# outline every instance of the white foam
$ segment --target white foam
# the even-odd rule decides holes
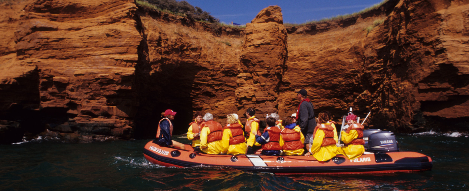
[[[414,133],[413,135],[436,135],[437,133],[431,130],[427,132]]]
[[[453,132],[451,133],[446,133],[443,135],[450,137],[460,137],[464,135],[458,132]]]

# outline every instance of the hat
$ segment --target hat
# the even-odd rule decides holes
[[[171,115],[175,116],[177,112],[172,111],[174,110],[168,109],[167,109],[164,114],[165,116],[170,115]]]
[[[290,116],[293,118],[296,118],[296,113],[294,113]]]
[[[352,120],[356,120],[357,116],[353,114],[349,114],[346,118],[346,121]]]
[[[303,89],[299,90],[301,91],[295,92],[301,94],[303,96],[307,96],[307,91]]]
[[[255,114],[255,110],[253,108],[249,108],[246,110],[246,114],[247,112],[250,116],[254,116]]]

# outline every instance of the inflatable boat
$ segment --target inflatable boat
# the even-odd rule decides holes
[[[150,141],[145,145],[143,154],[146,159],[151,162],[162,166],[185,167],[209,166],[212,167],[225,167],[254,172],[265,172],[277,174],[342,174],[365,173],[382,173],[405,172],[422,171],[431,170],[432,166],[432,159],[425,155],[415,152],[399,152],[397,146],[394,136],[391,132],[382,131],[375,131],[365,137],[367,151],[361,157],[350,160],[340,154],[328,161],[323,162],[317,161],[313,156],[266,156],[258,154],[236,155],[238,156],[226,155],[213,155],[197,152],[189,145],[185,145],[185,149],[179,149],[159,146],[154,140]]]

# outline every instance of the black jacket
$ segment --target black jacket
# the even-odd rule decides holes
[[[309,133],[310,134],[312,134],[314,131],[315,126],[316,128],[316,123],[313,106],[311,102],[309,102],[305,101],[301,103],[300,108],[298,114],[298,118],[297,123],[301,129],[302,133],[305,135]]]
[[[163,120],[160,124],[160,128],[161,128],[160,132],[160,136],[158,138],[158,142],[157,140],[158,145],[167,147],[168,146],[172,145],[172,142],[170,132],[170,125],[168,121],[169,120]]]

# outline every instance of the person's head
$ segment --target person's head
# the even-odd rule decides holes
[[[349,114],[346,118],[347,125],[348,124],[352,124],[356,123],[356,120],[357,116],[353,114]]]
[[[321,123],[325,123],[329,121],[330,119],[330,114],[327,112],[320,112],[318,115],[318,122]]]
[[[276,113],[272,113],[268,116],[275,118],[273,119],[276,119],[277,122],[280,118],[280,116]]]
[[[294,113],[291,115],[292,121],[292,123],[296,123],[297,119],[296,121],[296,113]]]
[[[174,110],[168,109],[164,112],[163,116],[164,114],[164,117],[166,117],[171,120],[173,120],[177,112],[172,111]]]
[[[276,125],[276,121],[278,121],[276,119],[272,117],[268,117],[267,119],[266,117],[266,123],[268,127],[271,127]]]
[[[297,95],[298,100],[302,101],[304,99],[307,97],[307,91],[303,89],[299,90],[297,93],[296,91]]]
[[[284,127],[293,123],[294,123],[293,120],[293,118],[291,117],[285,117],[283,121],[282,120],[282,124]]]
[[[197,123],[201,123],[203,120],[204,113],[201,111],[197,111],[194,115],[195,122]]]
[[[255,114],[255,110],[252,108],[248,108],[246,111],[245,115],[247,116],[245,117],[249,117],[247,118],[254,116]]]
[[[204,121],[208,121],[213,120],[213,115],[210,113],[206,113],[203,118]]]
[[[238,123],[237,115],[236,117],[235,114],[230,114],[228,115],[227,116],[227,124],[234,124]]]

